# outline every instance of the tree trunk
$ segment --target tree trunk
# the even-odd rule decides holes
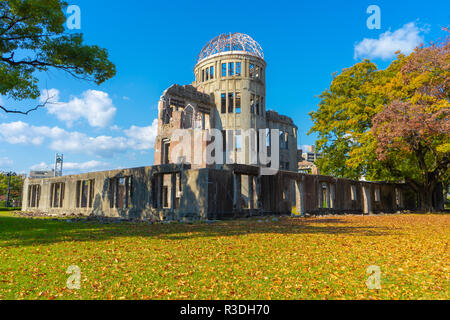
[[[438,212],[444,212],[445,210],[444,187],[443,189],[443,183],[438,183],[434,191],[433,203],[434,209]]]
[[[438,183],[435,188],[425,187],[421,188],[419,192],[419,207],[421,211],[425,213],[432,212],[444,212],[444,204],[442,184]]]
[[[419,195],[419,206],[420,210],[424,213],[434,212],[433,209],[433,193],[430,189],[426,188],[424,188],[420,190]]]

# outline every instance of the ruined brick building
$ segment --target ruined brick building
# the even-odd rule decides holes
[[[155,144],[155,161],[154,166],[42,179],[27,179],[24,186],[23,211],[40,211],[52,214],[76,214],[157,220],[210,219],[266,214],[364,213],[389,212],[412,208],[414,201],[407,186],[403,184],[372,183],[299,173],[297,142],[298,129],[290,118],[266,109],[266,64],[262,49],[259,44],[246,34],[222,34],[209,42],[199,54],[194,71],[195,80],[191,85],[173,85],[163,93],[158,106],[158,134]],[[177,139],[176,132],[187,132],[190,140]],[[262,174],[264,169],[273,167],[275,163],[278,170],[269,174]],[[208,149],[213,143],[220,149]]]

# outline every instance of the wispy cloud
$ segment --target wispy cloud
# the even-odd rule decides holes
[[[37,146],[48,145],[50,149],[60,152],[68,152],[82,154],[89,154],[106,158],[110,158],[119,153],[123,153],[132,150],[144,150],[153,149],[157,132],[157,120],[155,120],[151,126],[145,127],[132,126],[127,130],[123,130],[123,135],[114,137],[110,136],[99,136],[91,137],[84,133],[67,131],[59,127],[33,126],[27,123],[20,121],[0,124],[0,140],[10,144],[33,145]]]
[[[0,171],[6,167],[8,167],[8,168],[12,166],[13,165],[13,161],[10,159],[6,157],[1,157],[0,160]]]
[[[156,138],[157,134],[158,120],[154,118],[152,125],[147,127],[143,127],[131,126],[131,128],[127,130],[123,130],[129,139],[130,145],[133,149],[138,150],[147,150],[153,148]]]
[[[109,170],[111,166],[109,163],[93,160],[90,161],[77,163],[78,162],[65,162],[63,168],[64,172],[81,172],[92,171],[105,170]],[[51,169],[54,165],[43,162],[41,163],[31,166],[30,170],[47,170]]]
[[[424,38],[421,34],[422,32],[426,32],[426,30],[420,28],[413,22],[411,22],[394,31],[395,32],[388,31],[380,35],[378,39],[372,39],[366,38],[355,45],[354,56],[355,59],[364,59],[362,58],[388,60],[395,58],[395,52],[400,51],[404,54],[409,54],[418,46],[424,42]]]

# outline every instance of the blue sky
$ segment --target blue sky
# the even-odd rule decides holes
[[[111,59],[117,66],[117,76],[100,86],[74,79],[66,74],[54,71],[39,76],[41,88],[50,90],[60,103],[54,107],[25,116],[0,114],[0,170],[11,170],[26,173],[32,169],[51,167],[56,151],[65,154],[66,174],[115,168],[153,165],[153,143],[156,132],[157,103],[164,90],[173,84],[190,84],[193,80],[193,70],[198,53],[209,40],[222,33],[237,32],[249,34],[263,47],[267,64],[267,107],[292,117],[299,128],[299,145],[314,144],[316,137],[306,135],[312,125],[308,113],[317,109],[318,95],[330,85],[333,73],[353,65],[365,57],[369,57],[383,69],[389,64],[397,48],[407,52],[422,41],[428,42],[444,36],[441,27],[450,25],[450,3],[446,1],[248,1],[138,1],[74,0],[68,2],[81,8],[81,30],[87,44],[95,44],[108,49]],[[378,5],[381,10],[381,30],[369,30],[366,23],[370,15],[366,11],[370,5]],[[4,105],[19,106],[5,97],[0,97]],[[26,102],[27,107],[37,102]]]

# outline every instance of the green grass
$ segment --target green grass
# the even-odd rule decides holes
[[[20,210],[22,208],[12,208],[0,207],[0,212],[11,212]]]
[[[22,218],[9,213],[0,213],[0,299],[449,299],[449,215],[348,216],[301,219],[282,218],[279,222],[260,222],[256,219],[192,225],[176,224],[153,225],[145,224],[102,224],[91,222],[68,223],[64,220]],[[67,268],[72,265],[80,266],[82,274],[81,290],[66,289]],[[370,265],[378,265],[381,269],[382,290],[368,290],[366,270]]]

